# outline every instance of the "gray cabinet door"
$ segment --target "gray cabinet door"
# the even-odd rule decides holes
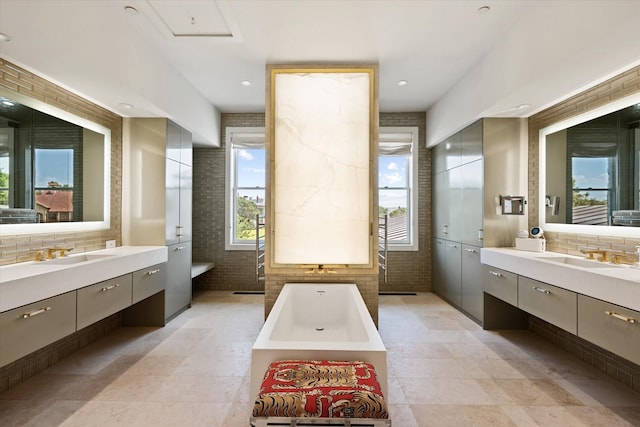
[[[132,274],[128,274],[79,289],[77,292],[77,329],[79,330],[124,309],[132,304]]]
[[[518,307],[527,312],[537,317],[561,328],[573,334],[577,334],[577,294],[571,291],[525,277],[519,275],[518,280]]]
[[[483,282],[484,286],[484,291],[516,307],[518,306],[518,278],[517,274],[496,268],[492,266],[485,265],[483,268],[483,274],[484,278]]]
[[[481,159],[483,155],[483,120],[481,119],[463,129],[460,133],[461,159],[461,164],[469,163]]]
[[[12,362],[76,331],[76,291],[57,296],[5,312],[0,315],[0,367]]]
[[[432,290],[440,296],[445,296],[446,291],[445,260],[446,254],[445,250],[446,240],[440,239],[433,239],[432,256]]]
[[[483,186],[484,180],[482,159],[460,166],[462,186],[462,203],[461,214],[462,218],[459,223],[460,233],[460,241],[466,244],[477,246],[482,246],[481,231],[483,227]]]
[[[191,303],[192,290],[191,283],[191,265],[192,251],[190,242],[184,242],[168,246],[167,279],[165,293],[165,313],[166,319],[170,319],[183,310],[189,307]]]
[[[458,167],[445,172],[448,176],[447,184],[448,202],[448,230],[447,239],[459,242],[462,240],[463,234],[463,222],[465,219],[463,200],[463,171],[461,167]]]
[[[179,206],[179,220],[178,237],[180,242],[192,241],[192,195],[193,191],[192,176],[192,167],[180,163],[180,177]]]
[[[165,240],[167,245],[178,243],[180,240],[179,236],[180,232],[180,171],[180,163],[174,160],[168,159],[166,161],[165,190]]]
[[[445,264],[446,288],[445,297],[452,303],[460,307],[461,305],[461,275],[462,277],[461,264],[462,246],[460,243],[452,241],[445,241],[445,250],[446,254],[445,259]]]
[[[167,278],[167,264],[165,263],[154,265],[154,266],[133,272],[132,277],[133,283],[132,300],[132,304],[135,304],[165,289]]]
[[[583,338],[603,348],[621,356],[635,363],[640,365],[640,312],[635,311],[606,302],[582,295],[578,295],[578,336]]]
[[[432,216],[433,214],[433,233],[435,237],[446,239],[449,238],[448,232],[449,226],[449,210],[448,173],[447,171],[433,175]]]
[[[483,318],[483,297],[484,281],[483,268],[480,259],[480,248],[475,246],[467,245],[462,245],[462,251],[461,255],[462,259],[461,294],[461,308],[480,322]]]

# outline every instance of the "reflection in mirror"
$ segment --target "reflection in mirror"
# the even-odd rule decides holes
[[[0,222],[3,235],[17,233],[83,230],[109,228],[109,173],[110,131],[103,127],[32,99],[1,89],[0,94]],[[87,223],[77,227],[72,223]]]
[[[609,226],[640,226],[640,175],[639,171],[640,145],[640,95],[636,95],[547,128],[540,131],[540,171],[540,187],[545,189],[540,202],[540,220],[545,229],[554,229],[554,224],[572,225],[569,230],[564,226],[556,226],[556,231],[615,234],[628,234],[628,230],[617,229]]]

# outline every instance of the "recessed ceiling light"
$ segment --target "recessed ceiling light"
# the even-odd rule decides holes
[[[119,106],[120,108],[125,109],[130,109],[134,107],[130,104],[126,103],[120,103]]]
[[[526,109],[531,107],[531,105],[529,104],[521,104],[517,106],[517,109],[520,110]]]
[[[128,5],[124,7],[124,10],[128,13],[133,14],[137,14],[138,12],[138,11],[135,7]]]
[[[477,9],[477,13],[480,14],[485,14],[489,13],[490,9],[490,7],[486,5]]]
[[[2,33],[0,33],[0,42],[8,42],[12,40],[11,37],[6,34]]]
[[[251,81],[245,80],[244,80],[240,82],[241,85],[247,87],[252,85]]]
[[[405,86],[409,83],[408,82],[407,80],[401,80],[397,82],[397,85],[400,86]]]

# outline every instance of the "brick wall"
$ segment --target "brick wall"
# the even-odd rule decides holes
[[[235,113],[222,115],[222,146],[218,148],[198,148],[194,150],[193,236],[194,260],[210,260],[215,262],[216,268],[195,279],[195,286],[200,289],[223,290],[244,290],[253,291],[264,290],[264,284],[255,282],[255,253],[251,251],[226,251],[224,244],[225,226],[224,222],[225,178],[225,127],[263,127],[265,123],[264,113]],[[380,126],[419,126],[419,201],[420,205],[419,220],[419,251],[411,252],[391,252],[389,263],[389,279],[386,285],[380,279],[380,291],[401,292],[430,290],[430,219],[431,215],[430,202],[431,198],[430,177],[430,150],[425,149],[425,113],[380,113]]]
[[[63,110],[111,129],[111,228],[107,230],[83,232],[25,234],[17,235],[1,235],[0,240],[0,265],[4,265],[27,261],[34,257],[30,250],[58,246],[73,247],[75,253],[104,248],[105,241],[113,239],[121,245],[122,153],[122,118],[115,114],[20,67],[0,58],[0,86]]]

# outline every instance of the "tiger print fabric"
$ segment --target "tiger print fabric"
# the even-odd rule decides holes
[[[366,362],[299,360],[286,360],[272,363],[266,371],[259,394],[255,402],[253,412],[253,417],[309,417],[332,418],[388,418],[388,411],[373,366]]]

